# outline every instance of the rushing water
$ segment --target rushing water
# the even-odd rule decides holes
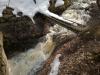
[[[44,42],[42,42],[38,43],[38,44],[34,49],[30,49],[25,52],[18,54],[10,59],[9,61],[10,67],[10,71],[11,75],[34,75],[38,69],[40,69],[43,63],[43,61],[45,61],[51,54],[55,46],[55,44],[52,39],[52,35],[51,34],[47,34],[46,37],[47,40]]]

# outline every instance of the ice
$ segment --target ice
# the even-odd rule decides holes
[[[49,4],[49,0],[36,0],[36,5],[33,0],[10,0],[9,6],[13,8],[14,8],[14,14],[18,14],[16,13],[20,11],[23,12],[24,15],[32,16],[36,15],[34,14],[36,13],[41,9],[46,10],[44,9],[48,9]],[[8,0],[0,0],[0,16],[2,16],[2,11],[6,6],[7,4],[8,6]]]
[[[50,75],[57,75],[58,73],[59,68],[60,64],[59,58],[61,55],[62,54],[57,54],[52,64],[51,65],[51,70],[49,74]]]
[[[56,5],[55,3],[55,7],[56,7],[60,6],[64,4],[64,1],[62,0],[57,0]]]
[[[9,6],[13,8],[14,8],[14,14],[18,14],[16,13],[20,11],[23,12],[24,15],[33,16],[39,11],[42,10],[43,11],[48,10],[49,5],[49,1],[51,0],[36,0],[36,4],[33,0],[10,0]],[[9,0],[0,0],[0,16],[2,16],[2,11],[6,6],[7,5],[8,5]],[[65,3],[64,2],[63,0],[57,0],[56,4],[54,5],[57,7]]]
[[[16,14],[18,9],[19,11],[23,12],[24,15],[33,16],[34,16],[37,11],[38,11],[38,7],[36,5],[33,0],[25,0],[27,1],[23,0],[16,0],[18,1],[14,0],[10,0],[10,2],[9,6],[15,9],[15,13],[13,14]]]

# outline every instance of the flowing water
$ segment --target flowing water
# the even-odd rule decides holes
[[[8,60],[10,67],[10,71],[11,75],[35,75],[36,71],[40,69],[42,66],[44,61],[50,56],[54,49],[55,45],[54,41],[53,43],[52,35],[51,34],[47,34],[45,38],[48,39],[46,41],[38,43],[36,47],[34,49],[30,49],[25,52],[17,54],[17,55],[13,57],[9,60]]]

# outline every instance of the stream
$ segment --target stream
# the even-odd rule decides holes
[[[47,40],[43,42],[39,42],[34,49],[30,49],[25,52],[17,54],[17,55],[8,60],[8,61],[10,64],[10,73],[13,73],[10,75],[35,75],[35,74],[37,71],[38,70],[42,67],[44,61],[50,56],[54,49],[55,45],[55,44],[52,39],[52,35],[51,34],[47,34],[45,37]]]

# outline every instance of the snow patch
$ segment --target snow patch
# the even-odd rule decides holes
[[[18,14],[16,13],[20,11],[23,12],[24,15],[31,16],[33,17],[38,11],[42,10],[43,11],[48,10],[49,5],[49,1],[51,0],[36,0],[36,5],[35,2],[32,0],[25,0],[27,1],[23,0],[16,0],[18,1],[14,0],[10,0],[9,6],[13,8],[14,8],[14,14]],[[2,10],[7,7],[5,6],[8,5],[8,0],[0,0],[0,16],[2,16]],[[56,5],[56,7],[61,5],[65,3],[64,2],[63,0],[57,0],[55,7]]]
[[[91,12],[89,10],[85,10],[88,8],[89,8],[89,7],[91,3],[89,3],[89,1],[85,0],[87,1],[83,0],[79,0],[75,2],[74,2],[72,6],[68,7],[70,8],[66,10],[63,14],[64,15],[62,15],[65,20],[67,20],[65,19],[71,20],[80,24],[85,25],[86,25],[86,24],[89,20],[91,17],[89,13]],[[92,1],[90,1],[90,2],[91,2]]]
[[[60,63],[59,58],[61,55],[62,54],[57,54],[53,62],[52,64],[51,62],[51,70],[49,74],[50,75],[57,75],[59,70]]]
[[[56,7],[60,6],[64,4],[64,1],[62,0],[57,0],[55,6]]]
[[[36,0],[36,5],[33,0],[25,0],[27,1],[23,0],[16,0],[18,1],[14,0],[10,0],[9,6],[13,8],[14,8],[14,14],[18,14],[16,13],[20,11],[23,12],[24,15],[32,16],[36,15],[34,14],[37,13],[40,9],[43,10],[47,10],[49,6],[49,0]],[[2,14],[2,10],[5,8],[8,3],[8,0],[0,0],[0,16]]]

